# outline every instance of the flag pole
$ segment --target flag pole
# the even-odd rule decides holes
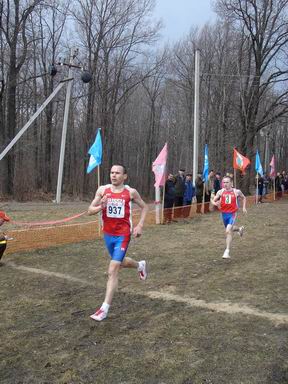
[[[160,187],[155,187],[155,216],[156,224],[160,224],[160,206],[161,202],[160,191]]]
[[[98,232],[100,238],[101,235],[101,212],[100,210],[98,217]],[[100,165],[98,165],[97,169],[97,173],[98,189],[100,186]]]
[[[274,201],[276,200],[276,186],[275,177],[274,175],[273,185],[273,189]]]
[[[234,167],[234,188],[236,188],[236,170]]]
[[[166,165],[168,152],[167,147],[168,149],[167,141],[164,146],[154,162],[152,164],[152,170],[155,174],[155,185],[154,183],[155,189],[155,214],[156,224],[160,224],[161,222],[161,218],[160,214],[161,206],[160,185],[163,185],[163,180],[165,180]]]
[[[203,213],[205,213],[205,181],[203,184],[203,192],[202,201],[203,209]]]
[[[258,184],[259,176],[257,171],[256,178],[256,204],[258,204]]]
[[[161,218],[161,224],[165,223],[164,222],[164,206],[165,194],[166,180],[163,186],[163,190],[162,201]]]

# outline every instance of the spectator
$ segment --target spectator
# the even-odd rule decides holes
[[[277,198],[281,198],[282,196],[282,191],[281,182],[282,176],[279,171],[278,173],[277,171],[277,174],[275,178],[275,189]]]
[[[178,171],[178,175],[175,176],[175,192],[174,209],[174,217],[178,218],[183,217],[183,202],[185,187],[185,169],[181,169]]]
[[[196,198],[197,204],[196,213],[202,213],[202,209],[203,191],[204,185],[201,174],[198,174],[195,180],[195,188]]]
[[[283,182],[284,186],[284,192],[287,193],[288,189],[288,176],[286,173],[284,180],[284,184]]]
[[[8,237],[5,233],[1,233],[0,231],[0,261],[5,251],[7,244]],[[4,213],[6,212],[0,211],[0,226],[1,226],[6,222],[10,221],[10,218]]]
[[[215,176],[214,183],[214,190],[215,196],[216,194],[221,188],[221,175],[218,171]]]
[[[269,175],[268,177],[267,173],[264,173],[263,179],[264,183],[263,192],[263,197],[264,197],[268,194],[269,190],[269,186],[270,180]]]
[[[263,177],[259,175],[257,179],[257,175],[256,178],[256,185],[258,198],[256,202],[257,203],[263,203],[262,199],[263,197],[264,182],[264,178]]]
[[[281,186],[282,194],[282,196],[285,190],[285,182],[286,172],[284,171],[282,171],[280,177]]]
[[[164,206],[164,224],[170,224],[172,220],[172,214],[175,197],[175,180],[173,174],[169,174],[165,184]]]
[[[185,186],[184,196],[183,201],[184,208],[183,209],[183,216],[185,217],[189,217],[192,201],[192,200],[195,195],[195,188],[192,183],[192,173],[191,175],[190,173],[186,175]]]
[[[204,213],[208,213],[210,211],[209,209],[211,197],[211,195],[214,190],[214,171],[212,170],[211,169],[208,176],[208,180],[205,184],[205,188],[204,205]]]

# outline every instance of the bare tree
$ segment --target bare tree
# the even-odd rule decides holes
[[[100,126],[104,135],[104,144],[106,148],[104,162],[104,166],[110,166],[115,156],[115,149],[118,145],[115,139],[115,127],[117,116],[123,101],[147,75],[141,69],[141,57],[146,47],[155,40],[159,28],[158,24],[150,26],[148,22],[153,6],[153,0],[126,0],[121,2],[114,0],[90,0],[86,2],[79,0],[74,16],[82,32],[82,40],[88,51],[88,67],[93,74],[93,79],[89,87],[89,92],[87,100],[87,112],[86,135],[87,147],[95,135],[95,127]],[[85,190],[89,189],[89,182],[93,182],[92,178],[85,178]]]
[[[5,37],[7,45],[7,53],[8,57],[6,89],[7,105],[6,115],[7,139],[12,140],[16,132],[16,98],[17,80],[20,70],[24,63],[27,56],[28,47],[31,43],[31,41],[27,36],[27,21],[30,15],[41,2],[43,0],[25,1],[15,0],[13,1],[8,0],[0,2],[0,31]],[[3,191],[13,195],[14,161],[13,151],[6,156],[5,166],[7,167],[8,179],[8,183],[2,187]]]
[[[239,148],[251,158],[255,156],[254,142],[257,132],[271,124],[276,119],[288,113],[288,93],[286,84],[288,72],[287,64],[288,22],[287,10],[288,0],[218,0],[218,9],[220,14],[234,23],[235,28],[239,33],[239,73],[247,76],[242,78],[241,87],[241,97],[239,107],[241,126],[241,144]],[[247,192],[249,188],[249,179],[245,178],[244,190]],[[274,91],[274,98],[269,98],[272,87]],[[266,104],[265,110],[260,108],[264,100]]]

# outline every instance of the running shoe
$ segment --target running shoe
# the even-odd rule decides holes
[[[101,321],[103,320],[107,317],[108,313],[101,308],[99,309],[92,315],[89,317],[92,318],[92,319],[97,321]]]
[[[227,248],[224,252],[223,256],[221,257],[224,259],[229,259],[230,258],[229,251]]]
[[[240,237],[242,237],[244,233],[244,226],[242,226],[239,228],[239,232],[238,232]]]
[[[148,273],[147,262],[144,260],[143,260],[139,262],[138,273],[140,280],[146,281],[145,280],[147,279]]]

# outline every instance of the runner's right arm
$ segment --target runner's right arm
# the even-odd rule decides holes
[[[103,196],[104,190],[104,186],[100,186],[96,192],[95,196],[88,209],[88,215],[93,215],[98,213],[103,210],[106,206],[107,202],[107,197],[105,196]]]
[[[212,203],[213,205],[218,207],[220,206],[220,202],[222,191],[223,190],[219,190],[214,197],[212,201]]]

